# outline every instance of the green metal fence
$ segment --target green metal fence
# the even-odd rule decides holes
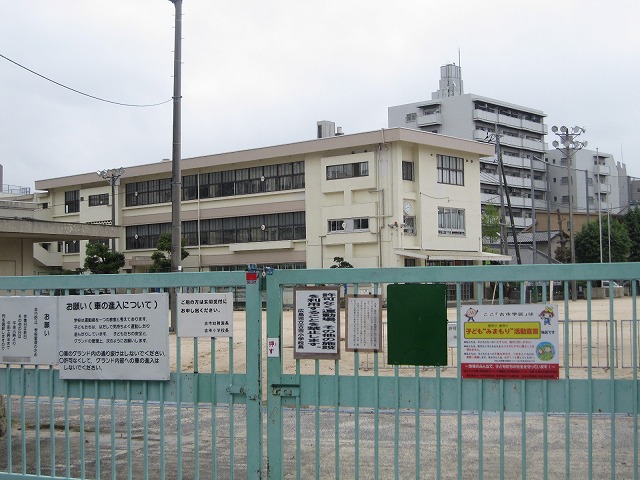
[[[214,292],[232,289],[242,292],[243,310],[234,312],[235,323],[242,338],[200,340],[179,338],[171,334],[171,372],[169,381],[61,380],[57,367],[0,364],[0,394],[6,395],[8,433],[0,440],[0,478],[168,478],[260,478],[262,469],[261,374],[261,305],[257,283],[247,282],[245,272],[227,273],[202,273],[25,277],[0,278],[0,290],[3,295],[46,295],[85,294],[98,299],[101,293],[145,293],[153,291]]]
[[[7,478],[422,478],[639,478],[638,409],[638,321],[637,290],[640,268],[639,264],[449,267],[375,269],[277,270],[261,279],[266,283],[265,322],[259,282],[241,272],[0,278],[0,295],[128,294],[170,290],[206,292],[230,291],[247,306],[235,310],[233,338],[181,339],[170,333],[172,371],[168,381],[60,380],[57,367],[0,363],[0,395],[6,395],[8,433],[0,439],[0,477]],[[558,301],[561,357],[559,380],[489,380],[461,378],[459,336],[447,366],[434,367],[387,365],[386,340],[380,353],[347,352],[342,347],[339,360],[295,359],[293,355],[291,292],[295,287],[336,285],[353,293],[366,289],[385,298],[387,285],[398,283],[447,283],[456,289],[456,303],[448,309],[448,319],[462,325],[463,298],[461,285],[472,283],[478,293],[490,282],[496,283],[496,303],[531,301],[526,286],[538,282],[539,302],[547,302],[558,281],[565,299]],[[591,283],[602,279],[630,281],[629,297],[592,300]],[[583,282],[585,299],[572,302],[570,292],[572,280]],[[507,296],[507,285],[517,287],[518,297]]]

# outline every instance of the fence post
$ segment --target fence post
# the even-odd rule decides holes
[[[5,402],[5,398],[4,396],[0,396],[0,437],[4,436],[6,432],[6,421]]]
[[[262,305],[260,289],[260,273],[250,267],[246,274],[246,392],[247,464],[248,479],[261,479],[263,463],[262,385]]]

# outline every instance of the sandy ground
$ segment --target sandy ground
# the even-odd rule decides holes
[[[591,348],[588,348],[588,303],[585,299],[568,303],[568,315],[570,323],[570,378],[585,378],[588,374],[589,354],[591,358],[593,378],[610,378],[611,341],[610,318],[616,319],[614,359],[616,378],[629,378],[633,375],[632,362],[632,332],[633,304],[630,297],[614,298],[612,304],[608,299],[592,300],[590,308],[591,322]],[[191,372],[195,369],[200,372],[211,372],[213,364],[215,372],[227,372],[232,368],[235,373],[244,373],[246,366],[245,334],[246,330],[245,311],[235,311],[234,316],[234,335],[232,339],[224,338],[210,340],[185,338],[178,340],[175,334],[170,334],[171,362],[172,372],[177,370],[178,345],[182,372]],[[284,373],[296,373],[296,367],[304,374],[314,373],[317,363],[321,374],[333,374],[337,365],[334,360],[293,360],[293,328],[292,311],[282,312],[282,356]],[[342,339],[339,366],[340,375],[352,375],[356,366],[360,375],[373,375],[376,354],[346,352],[344,348],[344,310],[341,314]],[[457,376],[456,349],[449,348],[449,365],[441,368],[441,376]],[[560,334],[560,351],[564,348],[564,331],[563,323],[566,317],[564,301],[556,301],[559,310]],[[392,375],[394,368],[386,365],[386,354],[382,352],[376,356],[380,375]],[[263,311],[263,366],[266,366],[266,313]],[[401,375],[415,375],[415,367],[400,367]],[[455,321],[457,317],[456,308],[448,308],[448,321]],[[435,368],[421,367],[423,374],[435,373]],[[383,310],[383,330],[386,320],[386,310]],[[636,319],[640,316],[636,305]],[[565,375],[561,367],[561,378]]]

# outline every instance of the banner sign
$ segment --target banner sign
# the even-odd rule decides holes
[[[463,331],[461,359],[462,378],[515,379],[559,379],[558,316],[557,304],[527,304],[527,305],[473,306],[463,309]]]
[[[381,301],[380,297],[372,295],[359,295],[346,295],[346,302],[345,339],[345,350],[350,351],[375,352],[382,351],[382,316]]]

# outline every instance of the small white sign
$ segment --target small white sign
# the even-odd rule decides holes
[[[267,341],[267,356],[270,357],[274,357],[276,358],[280,356],[280,340],[277,336],[272,338],[268,338]]]
[[[233,293],[228,292],[224,293],[177,293],[177,333],[179,337],[233,337]]]
[[[59,311],[59,361],[60,379],[130,380],[169,380],[170,370],[168,323],[168,293],[149,293],[120,295],[112,294],[99,295],[67,296],[60,298]]]
[[[10,297],[0,297],[0,363],[14,364],[53,365],[57,364],[58,299],[54,297],[36,296]]]
[[[447,344],[449,348],[457,348],[457,323],[455,322],[447,322]]]

